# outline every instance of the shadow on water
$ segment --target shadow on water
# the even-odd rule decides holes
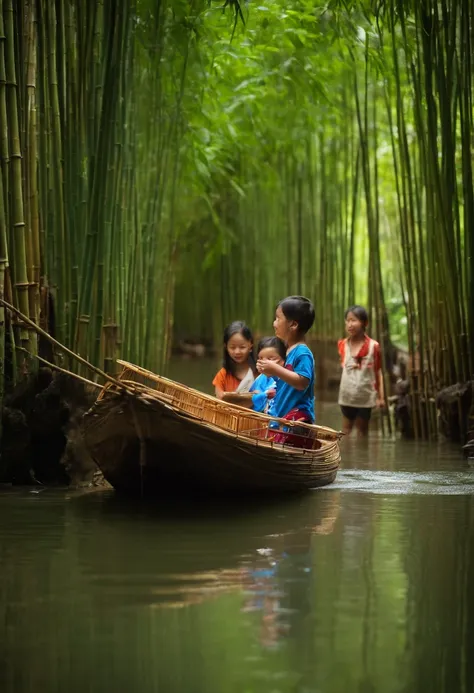
[[[91,575],[103,575],[105,566],[115,566],[114,581],[119,567],[127,581],[132,574],[149,575],[151,587],[171,575],[181,575],[177,592],[182,593],[183,582],[189,575],[194,583],[198,575],[216,588],[223,577],[222,571],[233,568],[238,569],[243,559],[258,555],[261,548],[280,555],[296,536],[323,533],[334,526],[339,510],[339,494],[323,497],[311,503],[308,498],[274,502],[208,503],[191,507],[178,503],[156,506],[128,502],[112,495],[103,498],[98,495],[75,499],[73,513],[79,513],[80,521],[102,528],[99,534],[88,534],[78,545],[78,549],[84,557]],[[143,596],[157,604],[160,600],[157,590]],[[126,560],[122,564],[124,545],[128,546]],[[173,593],[173,585],[168,585],[169,592]]]

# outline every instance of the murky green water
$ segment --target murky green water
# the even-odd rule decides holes
[[[384,440],[374,434],[367,446],[348,440],[343,453],[344,465],[336,484],[297,500],[267,504],[182,507],[177,504],[152,508],[129,504],[107,492],[80,494],[68,491],[6,490],[0,494],[0,691],[4,693],[101,692],[128,693],[335,693],[346,692],[471,693],[474,688],[474,470],[448,445],[418,445]],[[322,404],[318,420],[337,426],[339,417],[335,404]]]

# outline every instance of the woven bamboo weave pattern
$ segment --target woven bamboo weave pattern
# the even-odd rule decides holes
[[[123,361],[117,361],[124,368],[118,378],[130,385],[134,383],[144,385],[154,391],[162,394],[170,405],[179,410],[188,413],[202,421],[210,423],[229,431],[240,433],[251,431],[264,430],[268,428],[269,419],[266,415],[255,412],[243,407],[223,401],[182,384],[175,382],[134,365]],[[326,427],[285,421],[284,426],[289,427],[297,427],[308,431],[315,440],[336,440],[340,439],[340,434],[334,430]]]

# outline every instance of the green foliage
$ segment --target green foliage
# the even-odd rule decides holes
[[[369,307],[373,332],[383,344],[388,364],[391,340],[408,347],[415,368],[412,373],[413,409],[420,411],[415,433],[423,436],[436,430],[436,413],[429,403],[438,388],[473,376],[474,295],[472,226],[474,209],[471,144],[473,132],[472,103],[473,77],[468,57],[473,16],[468,2],[422,3],[311,2],[270,0],[250,6],[244,27],[226,28],[215,14],[204,15],[200,47],[205,83],[199,112],[190,119],[188,132],[195,158],[195,196],[201,185],[211,210],[200,221],[201,235],[188,234],[182,272],[177,286],[175,322],[178,332],[204,338],[220,335],[224,323],[239,316],[247,319],[258,332],[269,330],[275,301],[286,293],[306,293],[314,299],[318,309],[315,336],[325,339],[340,336],[344,306],[355,300]],[[191,318],[196,301],[207,306],[198,320]]]
[[[164,369],[174,334],[219,340],[225,322],[242,317],[258,332],[270,330],[275,301],[289,293],[307,293],[317,304],[316,338],[332,340],[341,335],[344,307],[355,301],[369,306],[372,328],[388,357],[391,338],[407,344],[416,367],[414,390],[428,403],[438,388],[471,377],[473,372],[474,300],[473,181],[471,147],[473,131],[471,47],[473,14],[468,0],[414,3],[331,0],[264,0],[257,2],[194,0],[130,0],[121,4],[69,1],[28,3],[3,0],[0,13],[7,36],[0,53],[0,114],[7,125],[0,139],[5,216],[0,232],[11,274],[0,274],[17,305],[39,319],[39,285],[48,283],[57,300],[57,336],[87,357],[112,369],[117,354],[155,370]],[[31,336],[17,326],[14,337],[18,347],[35,351]],[[425,432],[435,425],[434,409],[429,414]]]

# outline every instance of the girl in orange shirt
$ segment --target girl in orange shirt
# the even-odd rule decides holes
[[[256,375],[256,366],[253,351],[253,336],[245,322],[235,321],[226,327],[224,334],[224,353],[223,366],[216,375],[213,382],[216,397],[222,399],[226,392],[248,393]]]

